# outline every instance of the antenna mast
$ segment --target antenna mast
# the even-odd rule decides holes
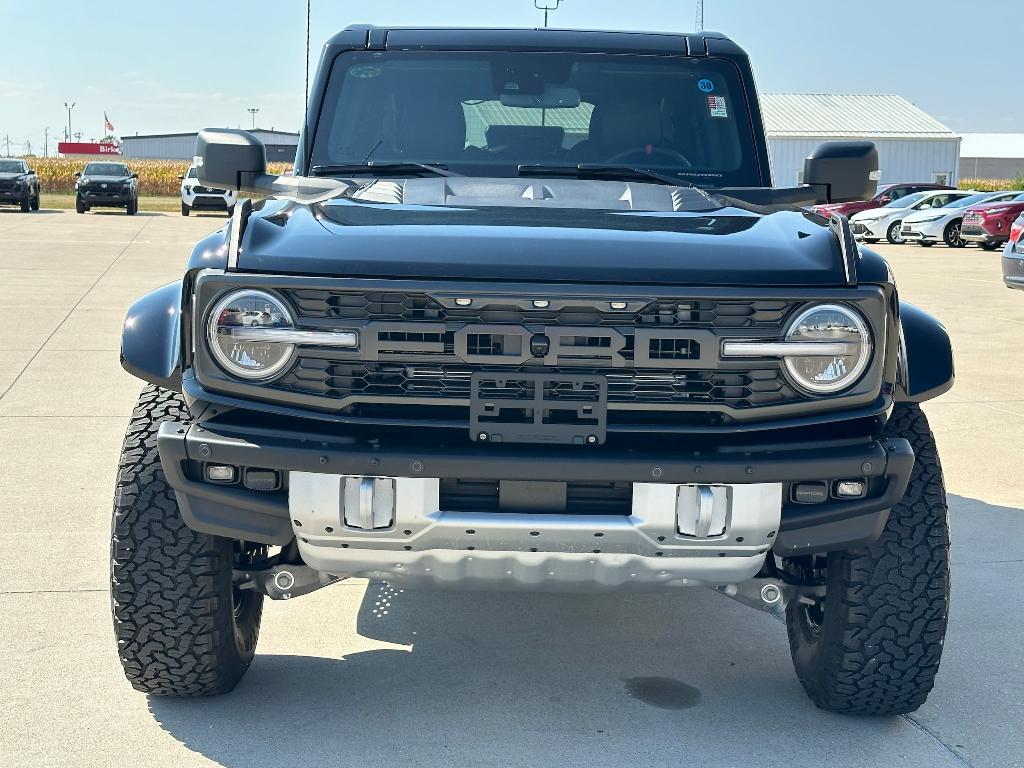
[[[696,10],[695,31],[700,32],[704,30],[704,0],[697,0],[696,5]]]

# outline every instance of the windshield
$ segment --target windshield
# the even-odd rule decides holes
[[[369,161],[440,164],[460,174],[483,176],[513,176],[519,165],[613,164],[660,171],[697,184],[759,186],[759,172],[747,107],[737,70],[731,63],[717,59],[658,56],[508,52],[359,52],[340,55],[333,68],[312,149],[312,166],[363,164]]]
[[[946,204],[943,208],[954,209],[964,208],[975,204],[992,200],[994,196],[990,193],[983,193],[957,199]]]
[[[934,193],[928,192],[920,192],[902,197],[892,201],[884,206],[886,208],[905,208],[910,207],[923,199],[927,196]]]
[[[5,173],[23,173],[25,169],[22,161],[0,160],[0,172]]]
[[[95,162],[87,164],[83,174],[88,175],[117,176],[127,176],[129,172],[126,165],[118,163]]]
[[[197,178],[197,168],[193,166],[189,168],[185,178]]]

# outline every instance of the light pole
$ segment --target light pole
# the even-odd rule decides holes
[[[252,120],[252,129],[255,130],[255,125],[256,115],[259,111],[259,108],[249,108],[246,110],[250,113]]]
[[[68,112],[67,141],[70,141],[72,137],[72,111],[75,106],[75,101],[69,104],[65,101],[64,106]]]
[[[562,1],[563,0],[547,0],[546,2],[542,2],[542,0],[534,0],[535,8],[544,12],[544,27],[548,28],[548,20],[549,12],[558,9]]]
[[[49,128],[48,126],[44,128],[44,157],[48,157],[48,134]]]

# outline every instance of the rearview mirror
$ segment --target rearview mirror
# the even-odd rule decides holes
[[[543,93],[538,94],[522,93],[502,93],[499,98],[501,105],[509,107],[532,108],[578,108],[581,102],[580,92],[576,88],[545,86]]]
[[[880,175],[877,149],[872,142],[827,142],[822,144],[806,159],[804,169],[804,183],[819,189],[819,203],[837,203],[870,200],[875,196]]]
[[[199,180],[202,185],[215,188],[239,190],[253,187],[257,177],[266,175],[266,148],[260,140],[248,132],[240,129],[205,129],[200,132],[197,139],[195,163]]]

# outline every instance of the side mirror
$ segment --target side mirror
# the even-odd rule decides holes
[[[204,129],[198,134],[195,161],[199,181],[202,185],[214,188],[239,190],[253,187],[257,177],[266,175],[267,164],[265,147],[261,141],[247,131],[236,129]]]
[[[82,175],[82,173],[80,172],[75,172],[74,174],[74,178],[80,178]]]
[[[177,177],[178,180],[184,180],[185,177],[184,174],[178,174]]]
[[[36,171],[34,169],[30,168],[27,170],[28,175],[36,175]]]
[[[877,149],[872,142],[827,142],[820,145],[805,161],[804,183],[819,189],[819,203],[834,203],[870,200],[875,196],[880,175]]]
[[[139,178],[138,173],[132,173],[130,178],[137,179]]]

